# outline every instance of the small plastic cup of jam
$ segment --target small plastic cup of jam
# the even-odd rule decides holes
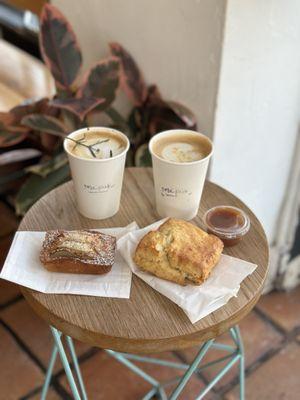
[[[207,227],[207,231],[219,237],[223,242],[225,246],[232,246],[238,243],[249,230],[250,228],[250,220],[247,214],[242,210],[236,207],[222,205],[211,208],[207,211],[204,216],[204,221]]]

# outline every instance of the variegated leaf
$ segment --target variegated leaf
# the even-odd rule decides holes
[[[119,85],[119,69],[120,65],[118,59],[114,57],[111,57],[98,63],[91,68],[87,73],[84,78],[83,83],[78,93],[78,97],[92,97],[101,99],[105,99],[105,101],[98,109],[102,110],[107,108],[114,100],[116,95],[116,91]]]
[[[15,131],[11,130],[0,129],[0,148],[4,148],[13,146],[20,143],[24,140],[25,140],[27,136],[27,130],[21,131],[16,128],[16,130]]]
[[[65,109],[74,114],[82,121],[86,115],[97,107],[106,102],[106,100],[102,98],[88,97],[83,97],[81,98],[60,99],[56,99],[50,102],[51,106],[61,109]]]
[[[57,118],[46,115],[38,114],[30,114],[22,118],[21,123],[26,126],[34,130],[48,133],[60,136],[65,136],[67,132],[65,127],[62,122],[58,119]]]
[[[57,8],[48,3],[44,5],[41,15],[40,34],[40,47],[42,56],[44,61],[50,70],[55,80],[58,87],[63,88],[69,88],[73,83],[77,77],[81,67],[82,61],[82,57],[78,42],[72,27],[64,16]]]
[[[36,165],[31,166],[27,168],[27,171],[39,175],[43,177],[45,177],[52,172],[58,169],[67,164],[68,161],[65,153],[59,153],[59,154],[53,157],[49,160]]]
[[[146,99],[147,95],[147,87],[142,74],[134,59],[132,57],[128,51],[123,48],[120,44],[116,43],[110,43],[110,48],[113,55],[119,58],[121,65],[121,85],[123,89],[127,95],[132,101],[134,105],[139,106],[143,104]]]

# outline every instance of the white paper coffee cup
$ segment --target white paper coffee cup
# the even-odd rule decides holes
[[[72,140],[64,139],[64,148],[68,156],[74,185],[78,210],[83,216],[93,219],[103,219],[108,218],[117,213],[119,209],[126,155],[130,145],[127,137],[122,133],[114,129],[103,127],[88,127],[73,132],[67,137],[75,138],[89,132],[99,132],[108,133],[121,139],[125,146],[124,150],[119,154],[110,158],[102,159],[94,159],[83,158],[75,155],[71,153]]]
[[[149,142],[149,150],[152,157],[153,171],[155,190],[156,206],[158,214],[162,217],[171,217],[180,218],[188,220],[193,218],[197,215],[198,211],[209,162],[213,152],[213,145],[209,138],[202,134],[189,130],[178,129],[165,131],[155,135]],[[153,150],[154,146],[160,140],[164,138],[171,137],[176,134],[199,137],[205,142],[209,150],[207,155],[203,158],[196,161],[188,162],[176,162],[167,160],[157,155]]]

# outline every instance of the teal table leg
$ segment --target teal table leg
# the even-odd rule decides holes
[[[155,395],[159,396],[162,400],[167,400],[167,398],[163,388],[161,386],[160,382],[155,379],[133,363],[127,359],[132,355],[130,355],[124,354],[110,350],[105,350],[106,352],[117,360],[135,373],[143,379],[151,384],[153,387],[143,398],[142,400],[148,400],[152,399]],[[147,361],[148,360],[150,359],[146,357]]]
[[[195,400],[202,400],[207,393],[215,386],[218,381],[222,379],[222,378],[233,366],[239,359],[239,355],[237,355],[233,358],[231,358],[231,359],[221,371],[208,383],[206,387],[199,395]]]
[[[81,400],[81,398],[74,379],[69,363],[68,359],[63,346],[61,339],[61,334],[58,330],[51,326],[50,327],[54,340],[55,344],[56,344],[59,355],[69,383],[73,396],[75,400]]]
[[[48,391],[50,383],[53,370],[54,366],[57,356],[58,350],[56,345],[54,345],[53,348],[49,364],[46,375],[44,384],[42,390],[41,396],[41,400],[46,400],[46,398]]]
[[[169,400],[176,400],[189,380],[191,376],[198,366],[198,365],[201,361],[211,346],[214,340],[210,340],[204,344],[195,358],[189,369],[186,371],[178,385],[175,389],[171,395]]]
[[[173,382],[179,382],[170,396],[169,400],[176,400],[190,379],[193,373],[202,371],[209,368],[214,365],[228,360],[226,364],[198,395],[195,400],[201,400],[234,365],[238,361],[239,365],[240,400],[245,400],[245,370],[244,351],[243,344],[239,328],[236,326],[229,331],[233,340],[234,346],[215,342],[214,340],[210,340],[203,344],[191,365],[178,362],[174,362],[157,358],[117,352],[110,350],[105,350],[107,353],[143,379],[150,383],[152,386],[151,390],[144,396],[142,400],[150,400],[155,397],[161,400],[168,400],[166,393],[164,388]],[[55,344],[54,346],[42,391],[41,400],[46,400],[46,397],[50,383],[52,373],[57,354],[59,354],[74,398],[76,400],[88,400],[78,362],[73,342],[71,337],[65,335],[67,345],[71,355],[81,394],[80,395],[67,358],[61,338],[62,334],[53,327],[50,327],[52,332]],[[155,364],[185,371],[184,376],[176,377],[168,382],[159,382],[145,371],[129,360]],[[208,363],[201,363],[206,354],[211,347],[222,351],[226,351],[228,354]]]
[[[75,371],[77,375],[78,381],[82,395],[83,400],[88,400],[84,384],[81,373],[77,357],[72,339],[68,336],[66,336],[67,345],[68,345],[72,359],[74,366]]]
[[[236,325],[233,329],[235,332],[237,339],[237,343],[239,350],[240,355],[239,370],[239,374],[240,394],[240,400],[244,400],[245,398],[245,363],[244,348],[242,339],[238,325],[237,327]]]

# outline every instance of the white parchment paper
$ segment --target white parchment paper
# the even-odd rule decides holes
[[[69,294],[90,295],[104,297],[129,298],[130,294],[131,282],[132,274],[119,252],[118,247],[119,240],[129,232],[138,228],[137,224],[134,222],[126,227],[121,228],[99,229],[101,232],[116,236],[117,240],[117,248],[114,265],[109,273],[102,275],[89,275],[52,272],[46,270],[41,263],[39,259],[39,255],[45,234],[45,232],[21,231],[16,233],[1,273],[0,278],[16,283],[21,285],[44,293],[61,294]]]
[[[199,286],[188,285],[184,286],[158,278],[146,272],[143,272],[134,262],[132,258],[138,243],[143,236],[151,230],[157,229],[165,220],[161,220],[144,228],[133,231],[124,236],[119,242],[118,247],[120,252],[130,267],[133,273],[135,274],[156,290],[167,297],[183,309],[192,323],[194,323],[226,304],[230,298],[237,295],[242,281],[256,269],[257,265],[226,255],[222,254],[220,261],[213,270],[210,276],[204,283]]]

